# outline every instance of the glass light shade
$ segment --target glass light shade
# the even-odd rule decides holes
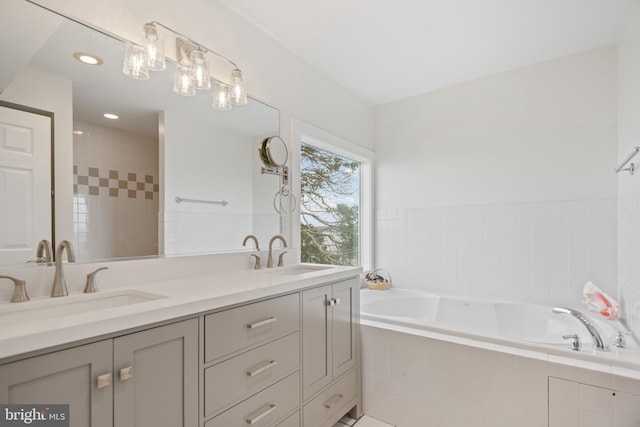
[[[242,74],[241,70],[236,68],[232,72],[232,79],[229,96],[232,104],[235,105],[243,105],[248,102],[246,89],[243,82]]]
[[[148,61],[145,49],[141,46],[132,44],[127,44],[125,48],[125,54],[122,71],[126,75],[135,79],[145,80],[149,78]]]
[[[190,53],[190,57],[194,82],[196,89],[201,90],[207,90],[211,88],[210,67],[208,58],[205,52],[199,49],[195,49]]]
[[[149,70],[158,71],[164,70],[166,68],[166,64],[164,50],[164,40],[160,37],[154,24],[146,24],[144,27],[144,32],[143,45],[147,53],[148,65]]]
[[[213,96],[212,107],[219,110],[226,111],[231,110],[232,106],[229,97],[229,87],[225,84],[218,82],[214,90]]]
[[[192,71],[190,68],[177,65],[174,77],[174,85],[173,89],[175,93],[184,96],[194,96],[196,93]]]

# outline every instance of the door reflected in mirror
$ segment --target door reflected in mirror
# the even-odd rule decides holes
[[[213,91],[199,91],[194,97],[181,97],[172,91],[175,63],[168,63],[165,71],[153,72],[149,80],[133,80],[121,73],[126,43],[22,0],[11,0],[0,5],[0,14],[11,17],[11,24],[0,27],[2,40],[25,40],[19,47],[8,43],[0,44],[3,60],[0,66],[0,100],[51,112],[54,119],[55,239],[74,241],[79,261],[130,257],[203,253],[243,250],[242,237],[254,233],[262,242],[280,232],[280,216],[273,210],[272,196],[279,187],[278,177],[260,174],[260,156],[257,146],[267,137],[279,134],[279,110],[254,99],[230,111],[212,109]],[[0,265],[19,264],[34,258],[37,242],[53,236],[31,235],[24,249],[24,260],[3,256],[4,248],[0,248]],[[227,204],[176,202],[177,196],[186,200],[227,201]],[[96,57],[97,66],[79,61],[81,53]],[[104,117],[106,112],[116,115],[117,119]]]

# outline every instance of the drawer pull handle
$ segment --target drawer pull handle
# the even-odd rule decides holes
[[[108,374],[104,374],[97,377],[97,388],[99,389],[103,389],[111,386],[112,384],[112,373],[106,373]]]
[[[252,377],[260,374],[272,368],[277,365],[277,361],[273,360],[271,360],[271,361],[253,371],[248,371],[246,372],[247,376]]]
[[[254,329],[268,325],[277,321],[277,317],[273,317],[266,319],[252,324],[248,324],[247,327],[249,329]]]
[[[267,408],[259,414],[252,418],[250,417],[246,419],[247,424],[251,424],[250,425],[254,424],[258,422],[265,417],[269,415],[276,410],[277,406],[274,404],[269,404]]]
[[[133,369],[132,365],[127,367],[123,368],[120,369],[120,379],[121,381],[125,381],[130,379],[133,378]]]
[[[342,394],[339,394],[335,395],[330,399],[324,403],[324,407],[327,409],[330,409],[343,398],[343,395]]]

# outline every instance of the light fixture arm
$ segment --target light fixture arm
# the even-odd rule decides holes
[[[231,65],[237,69],[239,69],[238,65],[234,62],[223,55],[195,41],[181,33],[159,22],[154,20],[149,22],[144,25],[152,25],[161,27],[188,41],[194,45],[198,48],[206,52],[209,52],[213,54]],[[175,58],[178,60],[181,58]]]

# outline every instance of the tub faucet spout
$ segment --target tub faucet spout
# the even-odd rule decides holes
[[[585,315],[578,311],[570,308],[562,307],[556,307],[552,309],[552,313],[561,314],[567,314],[572,316],[579,320],[586,328],[592,337],[594,344],[594,348],[601,351],[609,351],[609,348],[605,344],[603,339],[601,335],[594,325]]]

